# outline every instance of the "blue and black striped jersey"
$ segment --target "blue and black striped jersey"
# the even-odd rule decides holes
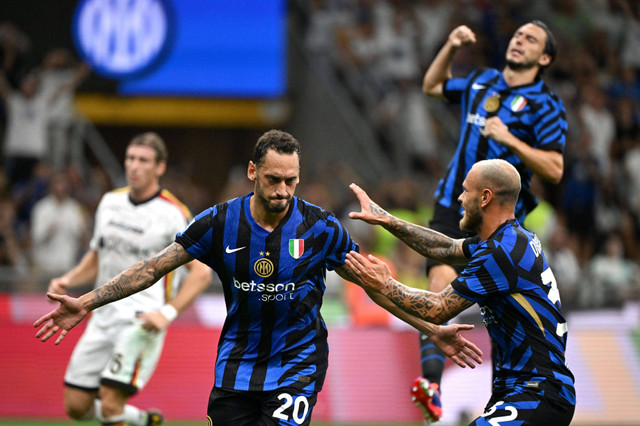
[[[461,121],[460,134],[456,151],[448,166],[444,177],[439,183],[435,193],[436,202],[447,208],[458,208],[458,197],[462,192],[462,182],[473,164],[481,160],[498,158],[503,159],[513,164],[521,175],[522,189],[516,209],[516,216],[521,222],[537,204],[537,200],[529,189],[532,173],[520,159],[511,150],[499,143],[486,137],[482,133],[486,120],[493,116],[498,116],[513,135],[534,148],[564,152],[567,128],[565,108],[562,102],[546,85],[542,80],[526,85],[509,87],[503,77],[501,72],[495,69],[482,69],[474,72],[465,78],[450,79],[445,82],[443,94],[451,103],[461,103]]]
[[[249,201],[252,193],[215,206],[199,214],[176,239],[193,257],[210,266],[217,272],[223,286],[227,315],[218,346],[215,374],[215,386],[227,389],[250,391],[270,390],[290,386],[302,389],[309,388],[321,391],[328,363],[327,330],[320,313],[325,286],[326,271],[342,266],[349,251],[358,249],[348,232],[333,215],[294,196],[285,216],[273,231],[269,232],[256,223],[251,215]]]
[[[564,361],[567,339],[567,324],[560,310],[561,305],[559,293],[554,276],[543,254],[541,244],[536,235],[520,226],[517,220],[513,219],[500,226],[485,242],[477,236],[466,239],[463,246],[465,254],[470,260],[463,272],[452,283],[453,289],[464,298],[479,304],[483,321],[487,328],[497,354],[497,360],[494,384],[494,391],[520,387],[541,388],[550,396],[556,395],[575,405],[574,377]]]

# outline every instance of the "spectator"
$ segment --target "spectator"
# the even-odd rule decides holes
[[[47,98],[54,98],[48,108],[48,131],[52,165],[55,171],[63,170],[66,165],[67,161],[71,161],[76,167],[83,168],[85,162],[82,141],[82,123],[75,110],[73,104],[74,91],[87,76],[90,70],[87,64],[75,62],[69,50],[64,48],[55,48],[48,51],[42,63],[42,68],[40,74],[42,90]]]
[[[595,255],[590,261],[588,267],[589,279],[584,281],[587,286],[582,292],[584,305],[591,308],[610,307],[618,307],[633,296],[637,296],[640,283],[640,269],[636,263],[624,257],[622,239],[617,233],[613,233],[609,237],[602,252]]]
[[[31,219],[32,259],[36,280],[46,284],[51,278],[59,276],[69,270],[76,264],[88,238],[88,219],[86,213],[80,203],[69,195],[68,183],[65,175],[61,173],[53,174],[50,186],[50,193],[34,205]]]

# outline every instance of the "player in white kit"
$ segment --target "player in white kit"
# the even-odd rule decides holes
[[[167,326],[183,310],[207,287],[211,279],[211,269],[196,260],[185,265],[189,271],[178,269],[161,278],[160,283],[130,297],[95,310],[83,335],[75,347],[65,375],[64,403],[67,414],[75,420],[95,419],[106,425],[157,426],[165,421],[158,410],[144,411],[127,403],[128,399],[147,383],[157,365],[162,349]],[[98,285],[107,282],[121,271],[131,265],[154,254],[173,242],[177,233],[185,228],[190,217],[188,209],[168,191],[161,188],[159,180],[166,170],[167,150],[161,138],[156,133],[145,133],[133,138],[126,150],[125,167],[128,187],[112,191],[104,195],[96,212],[94,233],[88,251],[78,265],[61,277],[50,280],[49,292],[62,294],[71,288],[94,282]]]

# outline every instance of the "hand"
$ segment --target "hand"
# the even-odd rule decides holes
[[[349,212],[349,218],[354,219],[359,219],[374,225],[384,223],[385,218],[389,217],[389,214],[383,209],[370,199],[366,192],[353,182],[350,187],[360,202],[361,212]]]
[[[65,294],[67,289],[69,285],[69,280],[63,277],[56,278],[52,278],[48,286],[48,292],[60,295]]]
[[[468,366],[475,369],[476,364],[481,364],[483,352],[477,346],[460,335],[459,331],[473,329],[474,325],[460,324],[452,324],[444,326],[439,326],[436,332],[429,337],[430,341],[441,351],[460,367],[464,368]]]
[[[380,292],[387,280],[391,278],[391,273],[387,264],[371,255],[368,255],[368,259],[356,251],[352,251],[346,254],[345,266],[349,271],[350,275],[354,277],[357,283],[366,290],[371,291]]]
[[[504,145],[508,138],[512,136],[508,128],[497,115],[492,117],[487,119],[484,127],[482,131],[483,135],[494,140],[499,143]]]
[[[42,342],[45,342],[61,330],[60,335],[55,343],[57,345],[62,342],[67,333],[85,317],[88,313],[79,300],[65,295],[59,295],[47,292],[47,296],[50,300],[60,302],[60,306],[56,310],[52,311],[38,319],[34,324],[35,328],[46,322],[46,324],[36,333],[36,337],[41,339]]]
[[[148,312],[138,315],[143,321],[142,328],[150,332],[159,332],[164,330],[168,328],[169,324],[171,323],[162,313],[158,311]]]
[[[448,40],[453,46],[457,48],[465,45],[472,44],[476,42],[476,37],[474,33],[470,28],[465,25],[462,25],[455,28],[449,35]]]

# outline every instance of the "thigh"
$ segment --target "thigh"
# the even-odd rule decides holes
[[[562,426],[570,424],[575,407],[572,405],[564,404],[559,401],[552,401],[541,395],[541,393],[522,388],[500,397],[493,396],[482,415],[473,421],[470,425],[481,426],[521,426],[530,426],[547,425]]]
[[[225,390],[213,386],[210,396],[207,410],[208,424],[211,426],[256,426],[260,417],[261,410],[261,400],[256,393],[252,392]]]
[[[162,350],[166,332],[150,332],[143,329],[139,320],[120,327],[118,333],[113,335],[114,343],[113,352],[107,366],[103,369],[101,383],[125,389],[131,394],[135,393],[146,385],[158,363]]]
[[[311,413],[317,401],[317,393],[312,388],[303,390],[289,387],[270,392],[262,405],[262,416],[258,425],[263,426],[270,426],[274,425],[283,426],[292,426],[309,425],[311,420]]]

